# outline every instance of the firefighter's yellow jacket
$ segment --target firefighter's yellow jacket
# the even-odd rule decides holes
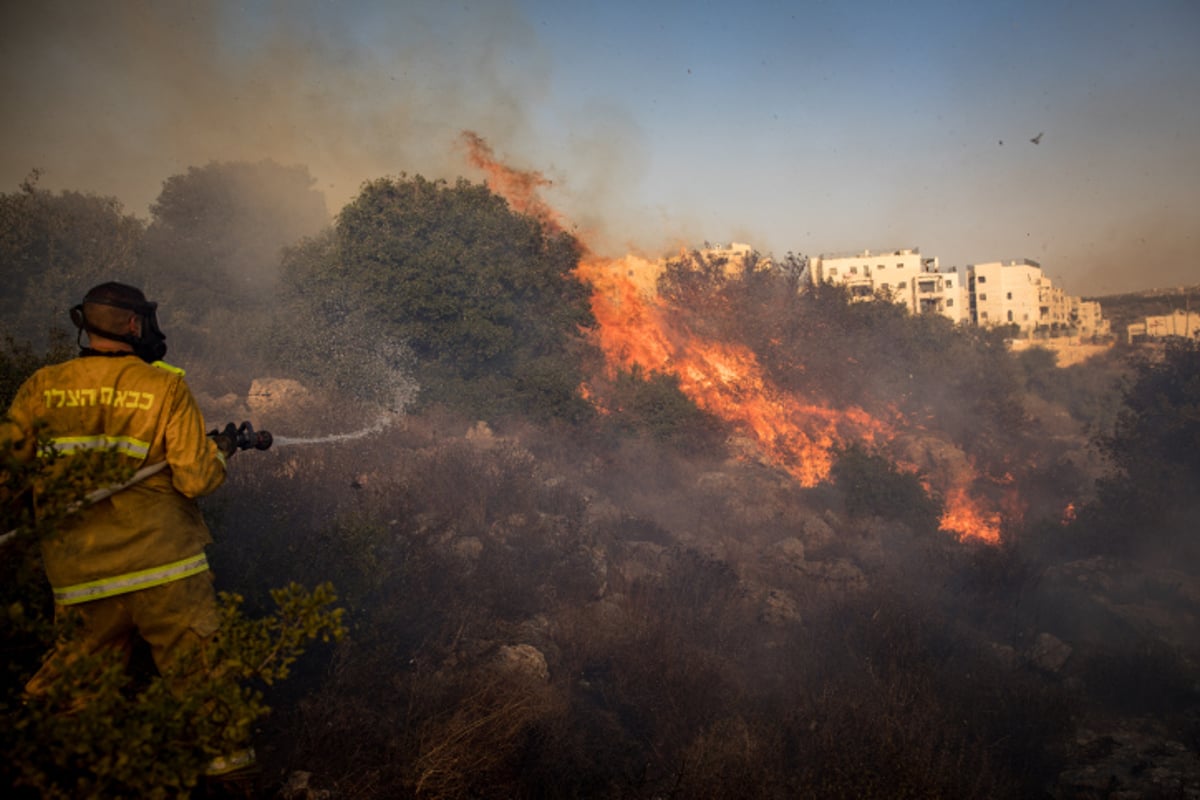
[[[204,548],[212,540],[194,499],[214,491],[225,479],[225,458],[205,432],[204,420],[180,370],[160,362],[149,365],[133,354],[86,354],[67,362],[40,369],[20,387],[8,415],[18,431],[15,444],[29,452],[36,422],[60,453],[95,448],[114,448],[136,469],[165,460],[168,466],[158,473],[79,512],[60,530],[46,536],[41,543],[45,568],[57,602],[67,606],[176,581],[208,569]]]

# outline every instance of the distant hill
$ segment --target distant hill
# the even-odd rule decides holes
[[[1156,289],[1137,292],[1100,296],[1085,297],[1084,299],[1100,302],[1104,317],[1111,322],[1113,334],[1123,340],[1127,324],[1140,321],[1149,316],[1169,314],[1175,310],[1190,310],[1200,313],[1200,284],[1195,286],[1170,289]]]

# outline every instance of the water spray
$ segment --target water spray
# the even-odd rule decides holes
[[[275,448],[284,447],[339,443],[361,439],[381,433],[389,426],[397,415],[395,412],[387,412],[371,426],[355,431],[346,433],[307,437],[294,437],[276,436],[272,439]]]

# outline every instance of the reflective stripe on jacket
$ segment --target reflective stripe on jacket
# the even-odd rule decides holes
[[[206,556],[202,554],[158,567],[99,580],[88,583],[53,589],[55,602],[61,605],[70,605],[104,598],[161,585],[206,571],[208,567]]]
[[[212,540],[194,499],[218,488],[225,479],[225,464],[214,442],[206,436],[203,418],[180,370],[146,363],[130,353],[116,356],[88,355],[38,370],[20,388],[10,410],[10,417],[25,434],[27,453],[35,422],[41,422],[52,447],[61,453],[113,448],[135,469],[165,460],[168,467],[141,482],[85,508],[41,541],[46,572],[59,603],[70,604],[112,596],[184,578],[207,569],[203,548]]]

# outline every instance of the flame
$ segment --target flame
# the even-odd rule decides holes
[[[609,376],[638,364],[645,371],[676,375],[681,390],[702,409],[723,419],[753,439],[766,460],[787,470],[802,486],[811,487],[829,478],[836,447],[852,442],[883,445],[894,437],[892,427],[856,406],[838,409],[784,391],[767,378],[752,351],[735,343],[712,341],[687,330],[669,315],[653,289],[661,264],[633,254],[614,259],[595,256],[585,248],[575,275],[592,286],[591,308],[598,324],[597,341],[605,356]],[[549,231],[563,231],[563,218],[539,198],[538,190],[552,183],[538,172],[517,170],[498,161],[489,145],[476,134],[465,130],[461,136],[472,164],[486,172],[490,189],[507,200],[514,210],[538,219]],[[948,481],[954,486],[945,493],[945,509],[939,528],[964,539],[1000,542],[1001,514],[988,508],[967,489],[976,478],[973,468]],[[586,385],[581,390],[604,414],[603,401]]]
[[[961,540],[977,539],[990,544],[998,544],[1001,539],[1001,516],[998,512],[985,510],[980,500],[970,494],[965,486],[957,486],[948,491],[944,498],[944,512],[938,525],[941,530],[957,534]]]
[[[539,189],[554,185],[538,171],[522,171],[508,166],[497,160],[492,149],[483,138],[471,131],[461,131],[460,140],[466,148],[469,162],[486,173],[488,177],[487,184],[494,193],[504,198],[516,212],[536,219],[549,228],[558,231],[563,230],[561,216],[541,199],[538,193]]]
[[[592,311],[599,324],[599,342],[611,371],[638,365],[646,371],[669,373],[677,377],[682,391],[700,408],[723,419],[754,439],[766,458],[792,474],[802,485],[812,487],[829,476],[835,447],[853,440],[870,442],[891,437],[887,426],[859,408],[835,409],[807,402],[778,388],[765,376],[752,351],[737,344],[707,340],[672,324],[659,301],[647,293],[648,276],[657,273],[657,264],[634,255],[618,259],[584,258],[576,274],[593,286]]]

